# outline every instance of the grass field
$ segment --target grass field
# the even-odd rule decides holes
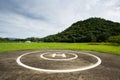
[[[8,52],[20,50],[39,50],[37,49],[41,50],[50,49],[65,50],[83,50],[94,51],[107,53],[120,55],[120,45],[116,45],[111,43],[0,43],[0,53],[4,52]]]

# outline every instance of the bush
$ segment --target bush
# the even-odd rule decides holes
[[[120,43],[120,35],[116,36],[112,36],[108,38],[108,40],[109,42]]]

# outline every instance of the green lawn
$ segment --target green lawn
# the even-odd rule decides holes
[[[85,50],[94,51],[107,53],[120,55],[120,45],[114,45],[111,43],[0,43],[0,53],[5,52],[7,52],[19,50],[30,50],[45,49],[55,49],[59,50],[57,49],[64,50]]]

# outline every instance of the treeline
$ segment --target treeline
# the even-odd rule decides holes
[[[90,18],[88,19],[83,21],[79,21],[73,24],[67,29],[60,33],[53,35],[48,36],[41,39],[41,41],[48,42],[102,42],[111,41],[107,39],[109,39],[109,37],[114,36],[120,35],[120,23],[114,22],[100,18]]]
[[[40,42],[40,38],[33,37],[25,38],[27,39],[15,38],[4,38],[0,37],[0,42],[24,42],[28,41],[35,42]]]
[[[0,37],[0,42],[16,42],[20,41],[21,42],[25,41],[25,39],[20,39],[16,38],[12,39],[14,38],[4,38]]]
[[[10,40],[7,38],[0,38],[0,42],[8,42]]]

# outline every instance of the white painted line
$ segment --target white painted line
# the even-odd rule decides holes
[[[53,55],[52,53],[52,57],[55,57],[56,56],[55,52]]]
[[[20,59],[24,56],[32,53],[41,52],[39,51],[34,51],[36,52],[32,52],[26,53],[20,56],[16,59],[16,61],[18,64],[19,65],[26,68],[33,70],[47,72],[51,72],[55,73],[55,72],[59,73],[63,72],[61,73],[66,72],[70,72],[81,71],[90,69],[95,67],[101,64],[101,62],[102,62],[100,58],[92,54],[86,53],[82,53],[80,54],[85,54],[93,57],[97,59],[97,62],[93,65],[91,65],[84,67],[76,69],[69,69],[65,70],[67,69],[63,70],[65,69],[61,70],[57,70],[45,69],[38,68],[26,65],[27,64],[22,63]]]
[[[76,59],[79,56],[74,53],[66,53],[70,55],[73,55],[74,57],[71,57],[71,58],[66,58],[66,59],[55,59],[55,58],[47,58],[47,57],[44,57],[44,55],[49,54],[49,53],[44,53],[40,55],[41,58],[45,59],[45,60],[55,60],[55,61],[69,61],[70,60]],[[58,56],[63,56],[64,57],[63,54],[58,54]],[[57,54],[56,55],[55,54],[53,54],[54,56],[53,57],[57,56]],[[64,55],[65,55],[65,54]],[[65,56],[66,57],[66,56]]]

